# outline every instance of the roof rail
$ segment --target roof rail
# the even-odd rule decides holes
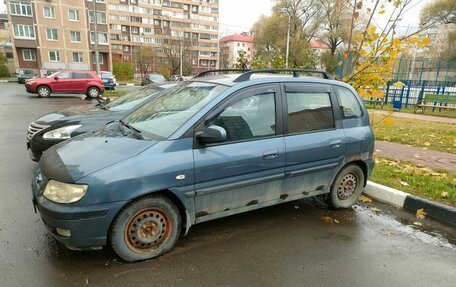
[[[273,74],[284,72],[293,72],[293,77],[297,79],[300,75],[300,73],[317,73],[322,74],[324,79],[327,79],[334,80],[333,76],[329,73],[325,71],[314,70],[300,69],[264,69],[262,70],[254,70],[248,71],[244,73],[234,80],[234,82],[242,82],[250,80],[250,78],[252,74],[263,73],[275,73]]]
[[[250,69],[212,69],[214,70],[210,70],[204,71],[198,74],[195,78],[207,76],[209,74],[213,73],[230,72],[240,72],[244,73],[250,71]]]

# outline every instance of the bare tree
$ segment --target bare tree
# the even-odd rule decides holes
[[[171,74],[172,75],[180,74],[181,63],[182,64],[183,74],[187,74],[191,73],[191,68],[186,59],[188,59],[191,55],[192,48],[194,43],[190,38],[180,37],[172,37],[164,40],[165,63]]]
[[[134,60],[136,68],[139,69],[139,70],[141,74],[141,78],[144,79],[145,75],[149,72],[150,72],[151,68],[154,64],[156,56],[153,47],[149,45],[143,46],[145,45],[140,45],[135,49],[134,54]]]

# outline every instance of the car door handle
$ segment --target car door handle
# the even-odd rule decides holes
[[[277,150],[273,150],[271,151],[265,152],[263,155],[263,159],[268,160],[276,159],[278,156],[279,151]]]
[[[330,143],[330,148],[333,149],[337,149],[341,147],[341,145],[342,141],[340,140],[336,141],[334,141]]]

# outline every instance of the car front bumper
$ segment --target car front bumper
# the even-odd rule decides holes
[[[49,148],[61,142],[65,141],[65,139],[59,140],[44,140],[41,135],[36,135],[31,138],[31,139],[27,141],[26,146],[29,153],[30,158],[34,161],[39,161],[39,160],[43,153],[45,151]]]
[[[38,167],[34,173],[32,180],[33,203],[35,211],[39,211],[42,220],[45,226],[53,236],[57,240],[63,244],[68,248],[74,250],[85,250],[98,249],[107,244],[108,232],[111,224],[116,215],[120,210],[124,206],[125,202],[115,202],[106,204],[102,204],[79,206],[76,204],[60,204],[52,202],[45,198],[42,193],[47,182],[41,175]],[[64,236],[57,230],[65,230],[69,232],[70,236]]]

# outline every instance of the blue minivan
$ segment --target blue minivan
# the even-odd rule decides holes
[[[368,114],[360,98],[351,86],[334,80],[325,72],[301,70],[264,70],[195,78],[172,87],[123,119],[109,123],[102,129],[84,134],[52,147],[44,153],[32,178],[33,204],[39,211],[44,223],[56,239],[71,249],[97,249],[109,243],[115,252],[126,261],[136,261],[155,257],[171,249],[182,233],[186,234],[192,225],[214,219],[302,198],[324,195],[332,208],[349,208],[357,201],[373,168],[374,137],[370,126]],[[301,76],[300,73],[319,73],[323,78]]]

